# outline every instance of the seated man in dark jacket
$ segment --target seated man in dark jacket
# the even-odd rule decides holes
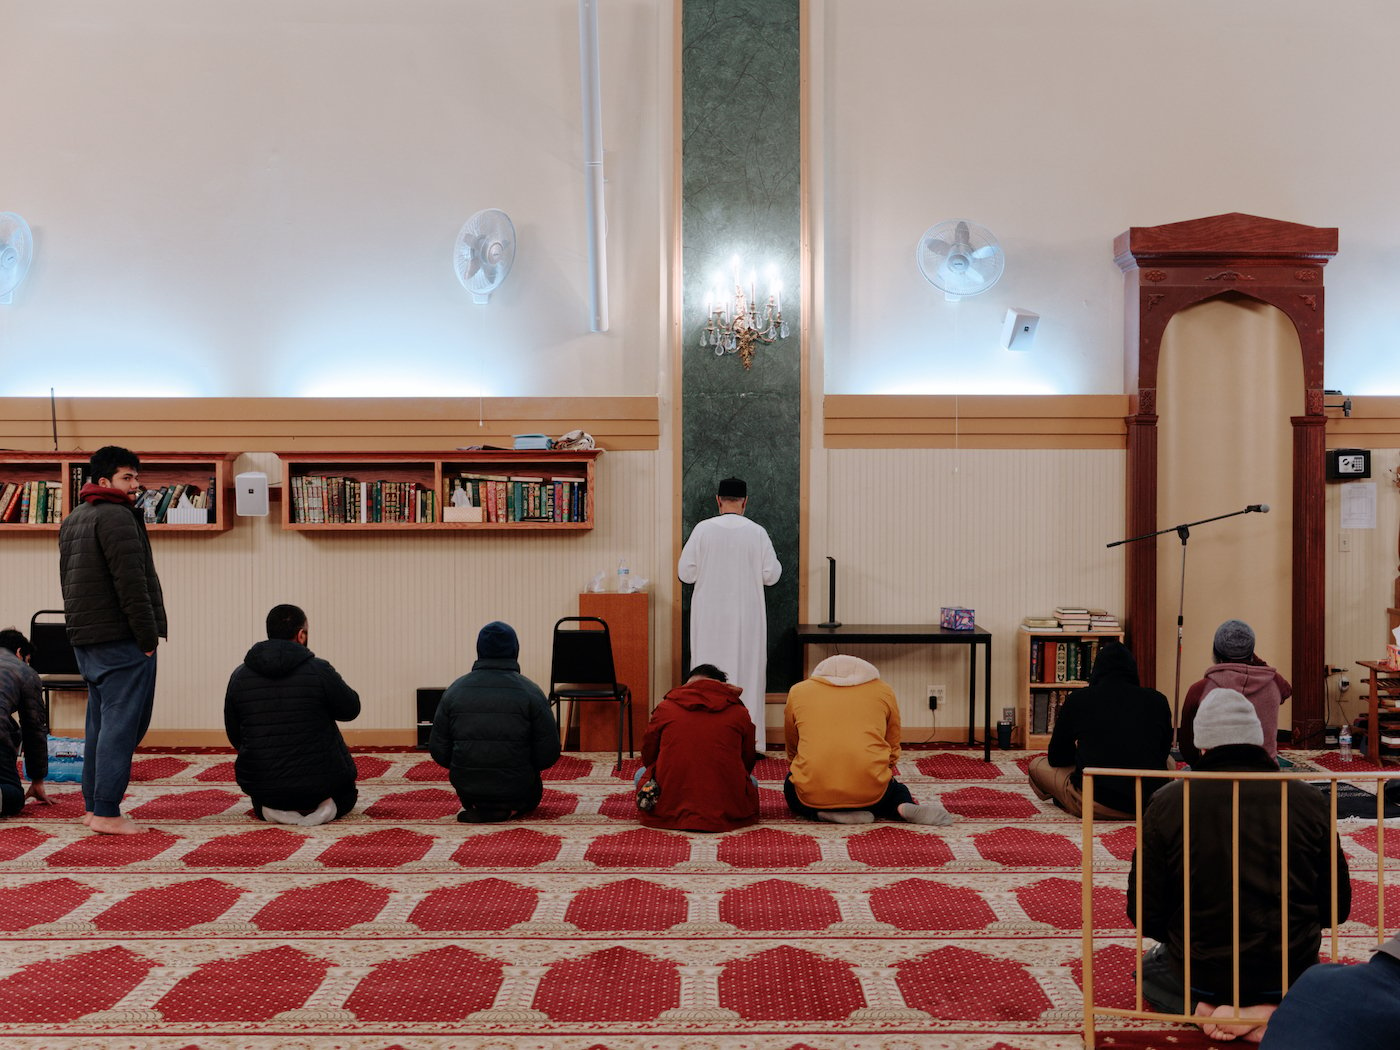
[[[499,822],[524,815],[541,803],[543,788],[540,772],[554,764],[561,752],[558,727],[543,691],[519,671],[519,641],[512,626],[496,620],[482,627],[477,640],[477,659],[469,673],[457,679],[442,693],[428,744],[432,760],[449,770],[450,781],[464,807],[457,819],[464,823]]]
[[[237,753],[235,776],[240,788],[250,796],[256,817],[281,823],[314,826],[346,814],[358,800],[355,765],[336,723],[353,720],[360,712],[360,699],[329,663],[316,657],[307,647],[307,615],[295,605],[275,606],[267,615],[267,640],[253,645],[228,682],[224,712],[226,732]]]
[[[1047,755],[1032,759],[1028,771],[1033,790],[1042,799],[1050,798],[1074,817],[1082,815],[1081,775],[1086,766],[1134,769],[1166,769],[1172,738],[1171,712],[1163,693],[1140,686],[1136,662],[1129,649],[1116,641],[1105,641],[1100,647],[1086,686],[1071,693],[1062,705],[1053,729]],[[1134,819],[1135,791],[1131,778],[1097,777],[1095,781],[1095,819]],[[1143,780],[1144,802],[1165,780]]]
[[[685,683],[671,690],[653,712],[642,746],[642,766],[635,779],[640,783],[655,779],[659,790],[652,809],[640,812],[640,820],[645,826],[705,832],[727,831],[750,823],[759,817],[758,785],[751,775],[756,759],[755,728],[742,699],[740,686],[728,683],[726,674],[711,664],[695,666]]]
[[[1331,863],[1337,859],[1337,923],[1348,918],[1351,896],[1348,865],[1336,835],[1330,832],[1328,805],[1321,793],[1301,780],[1286,781],[1288,862],[1287,915],[1281,914],[1281,794],[1278,782],[1239,780],[1238,827],[1233,820],[1234,780],[1211,778],[1190,784],[1190,999],[1185,988],[1184,804],[1186,782],[1177,779],[1156,793],[1143,815],[1143,856],[1134,855],[1127,886],[1128,917],[1138,919],[1137,874],[1140,864],[1143,882],[1140,921],[1143,934],[1159,942],[1142,957],[1143,996],[1162,1012],[1184,1014],[1193,1002],[1195,1015],[1223,1019],[1205,1022],[1207,1030],[1257,1041],[1262,1031],[1224,1021],[1237,1004],[1254,1021],[1263,1022],[1282,994],[1282,941],[1287,938],[1289,983],[1318,961],[1322,929],[1333,924]],[[1264,748],[1262,727],[1250,701],[1238,691],[1217,688],[1206,696],[1196,717],[1196,740],[1203,753],[1194,771],[1277,773],[1279,767]],[[1237,917],[1239,990],[1234,987]],[[1236,918],[1233,902],[1237,891],[1240,911]],[[1238,885],[1233,873],[1238,853]]]
[[[48,768],[48,729],[40,679],[29,663],[33,646],[19,630],[8,628],[0,632],[0,815],[11,816],[20,813],[28,797],[42,804],[50,804],[45,785]],[[25,770],[31,782],[27,792],[22,786],[17,769],[18,758],[22,749],[25,762]]]

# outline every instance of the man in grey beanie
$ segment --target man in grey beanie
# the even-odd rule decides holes
[[[1237,1006],[1247,1010],[1255,1026],[1206,1022],[1207,1031],[1257,1041],[1281,995],[1282,941],[1287,938],[1289,984],[1318,959],[1322,928],[1333,925],[1330,859],[1335,855],[1337,866],[1337,924],[1348,918],[1351,885],[1345,856],[1330,829],[1328,807],[1321,793],[1301,780],[1286,780],[1288,857],[1287,922],[1281,912],[1281,794],[1277,781],[1201,778],[1190,784],[1190,944],[1184,940],[1185,900],[1182,871],[1187,862],[1184,829],[1186,783],[1178,778],[1155,794],[1144,812],[1142,855],[1134,854],[1127,886],[1127,915],[1140,923],[1144,935],[1159,942],[1142,956],[1143,996],[1161,1012],[1185,1014],[1184,960],[1190,952],[1193,1013],[1201,1018],[1232,1014]],[[1264,734],[1252,703],[1237,690],[1214,689],[1203,699],[1195,718],[1195,738],[1202,752],[1193,771],[1278,773],[1276,762],[1263,747]],[[1233,940],[1236,918],[1232,901],[1239,891],[1238,950]],[[1234,960],[1239,955],[1239,999],[1234,998]],[[1234,825],[1232,798],[1238,783],[1238,826]],[[1137,898],[1137,874],[1140,863],[1143,881],[1141,908]],[[1234,877],[1236,841],[1238,845],[1238,885]]]
[[[1219,625],[1213,640],[1214,664],[1207,668],[1203,678],[1189,687],[1182,705],[1178,737],[1182,758],[1194,767],[1203,749],[1195,739],[1194,725],[1197,711],[1207,693],[1218,688],[1234,690],[1244,695],[1254,707],[1262,732],[1262,745],[1271,757],[1277,755],[1278,708],[1291,694],[1291,685],[1280,673],[1257,656],[1255,633],[1248,623],[1231,618]]]

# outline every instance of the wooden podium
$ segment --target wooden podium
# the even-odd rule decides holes
[[[650,712],[649,592],[632,593],[580,593],[579,598],[579,615],[599,617],[607,622],[612,643],[616,674],[619,682],[630,687],[632,705],[631,714],[634,743],[639,750]],[[585,703],[579,706],[579,747],[581,751],[613,751],[616,746],[616,708],[611,704]]]

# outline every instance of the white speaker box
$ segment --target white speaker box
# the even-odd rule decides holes
[[[1001,340],[1001,344],[1005,349],[1022,351],[1031,349],[1040,317],[1037,313],[1018,308],[1009,308],[1004,321]]]
[[[268,477],[265,472],[244,472],[235,475],[236,513],[240,516],[267,516],[269,512]]]

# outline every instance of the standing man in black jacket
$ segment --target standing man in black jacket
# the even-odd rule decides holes
[[[226,733],[237,754],[234,777],[242,790],[250,796],[256,817],[278,823],[311,826],[326,823],[347,813],[357,801],[356,767],[336,723],[351,721],[361,712],[360,699],[330,664],[309,651],[307,615],[294,604],[275,605],[266,618],[267,640],[255,644],[231,675],[226,692],[224,715]]]
[[[519,672],[519,639],[511,625],[495,620],[482,628],[477,639],[477,658],[470,673],[457,679],[441,696],[428,746],[434,762],[449,769],[449,778],[464,808],[456,819],[464,823],[498,822],[525,815],[541,802],[543,790],[540,772],[555,764],[561,753],[558,727],[546,698],[538,686]]]
[[[82,787],[85,809],[84,822],[94,833],[135,834],[145,830],[121,814],[120,806],[129,782],[133,753],[150,724],[155,690],[158,640],[167,634],[166,614],[144,522],[132,503],[139,488],[139,457],[124,448],[106,445],[91,456],[87,482],[79,491],[79,505],[64,519],[59,532],[60,572],[67,632],[88,691]]]

